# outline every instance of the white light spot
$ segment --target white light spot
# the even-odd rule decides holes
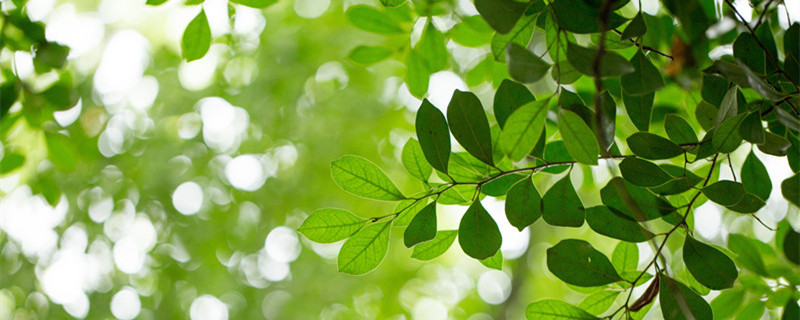
[[[218,61],[217,53],[222,50],[217,45],[213,45],[203,58],[189,62],[182,62],[178,70],[179,79],[181,84],[185,89],[193,91],[201,90],[209,86],[214,81],[214,76]]]
[[[266,179],[262,165],[254,155],[241,155],[234,158],[227,163],[225,167],[225,175],[228,180],[235,188],[247,191],[254,191],[260,188],[264,183]]]
[[[100,223],[106,220],[110,215],[113,209],[114,204],[112,198],[107,197],[97,201],[91,203],[88,210],[89,216],[94,222]]]
[[[130,106],[140,110],[146,110],[152,105],[158,93],[159,85],[155,77],[151,76],[146,76],[141,78],[141,79],[132,90],[128,98]]]
[[[430,298],[426,297],[419,300],[414,307],[412,315],[412,319],[418,319],[443,320],[447,319],[448,313],[447,309],[443,303],[437,300]]]
[[[721,230],[720,229],[725,227],[721,223],[721,215],[720,208],[709,200],[702,205],[695,209],[694,216],[695,221],[694,224],[695,231],[699,233],[704,239],[712,239],[718,236]]]
[[[433,74],[430,79],[429,94],[428,98],[433,105],[441,109],[445,114],[453,92],[457,89],[463,91],[467,91],[469,90],[465,82],[456,74],[450,71],[441,71]]]
[[[299,256],[301,249],[297,235],[295,231],[285,226],[279,226],[272,230],[268,235],[265,242],[265,248],[270,257],[277,261],[286,263],[294,261]]]
[[[200,186],[194,182],[190,181],[183,183],[176,188],[172,196],[173,205],[178,212],[185,215],[192,215],[197,213],[201,209],[203,200],[203,192]]]
[[[144,251],[133,237],[127,236],[116,242],[113,248],[113,255],[114,261],[118,269],[123,272],[129,274],[135,274],[143,267],[146,255]]]
[[[182,115],[178,120],[178,135],[183,139],[191,139],[195,137],[199,132],[201,128],[201,117],[196,113],[193,112]]]
[[[208,295],[202,295],[193,301],[190,307],[190,316],[192,320],[228,320],[228,311],[227,306],[214,296]]]
[[[302,17],[310,19],[316,18],[322,15],[329,8],[330,4],[330,0],[296,0],[294,3],[294,9],[297,14]]]
[[[284,262],[277,261],[271,257],[264,249],[258,256],[258,263],[257,261],[258,270],[261,276],[270,281],[275,282],[282,281],[289,275],[290,269],[288,264]]]
[[[73,107],[69,109],[60,111],[55,111],[53,114],[54,118],[58,124],[62,126],[62,127],[66,127],[75,122],[79,116],[82,110],[82,100],[78,100],[77,104]]]
[[[101,96],[104,104],[115,104],[121,102],[134,87],[138,84],[147,65],[149,60],[148,48],[149,44],[148,40],[138,32],[131,30],[122,30],[113,35],[105,49],[98,68],[94,77],[94,88]]]
[[[505,273],[498,270],[490,270],[482,274],[480,278],[479,277],[477,288],[479,296],[486,302],[490,304],[501,304],[507,299],[511,291],[511,278]]]
[[[90,304],[88,298],[85,293],[82,292],[76,296],[69,302],[63,305],[65,310],[72,316],[76,318],[85,318],[88,313]]]
[[[141,302],[138,295],[135,290],[129,287],[125,287],[112,297],[110,308],[112,313],[116,318],[126,320],[135,318],[139,313],[141,309]]]

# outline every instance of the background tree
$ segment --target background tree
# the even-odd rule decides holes
[[[206,1],[132,3],[78,2],[49,7],[36,2],[4,1],[1,34],[2,171],[0,318],[88,317],[225,319],[230,318],[385,318],[404,314],[424,318],[685,318],[797,318],[798,306],[800,167],[798,68],[800,29],[790,3],[771,0],[751,3],[684,1],[386,1],[369,3]],[[364,201],[341,192],[331,182],[348,192],[385,203]],[[379,161],[389,174],[362,156]],[[463,253],[448,249],[457,241]],[[98,10],[102,20],[85,13]]]

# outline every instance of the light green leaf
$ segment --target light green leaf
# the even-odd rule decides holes
[[[732,287],[734,282],[738,276],[738,272],[732,260],[726,255],[713,247],[698,241],[687,235],[683,247],[683,259],[687,268],[698,282],[711,289],[718,290],[726,289]]]
[[[735,116],[738,112],[738,107],[737,88],[734,86],[729,89],[723,98],[720,106],[716,120],[716,125],[718,126],[724,121]]]
[[[345,242],[340,251],[337,260],[339,271],[345,273],[357,275],[366,273],[376,268],[384,258],[388,250],[389,236],[391,228],[391,221],[373,224],[365,227]]]
[[[505,203],[505,210],[506,216],[511,225],[514,226],[521,231],[526,227],[538,220],[542,213],[542,200],[532,180],[528,177],[516,183],[509,189]]]
[[[408,51],[406,63],[407,68],[406,75],[406,82],[410,93],[417,97],[423,97],[427,93],[429,84],[429,79],[432,73],[430,72],[422,54],[413,49]]]
[[[335,182],[343,189],[355,195],[378,200],[403,200],[405,197],[383,171],[370,161],[361,157],[355,156],[344,156],[339,159],[332,162],[331,167],[332,176]]]
[[[653,187],[662,185],[671,180],[673,177],[652,162],[636,158],[627,158],[620,162],[619,167],[621,173],[624,179],[635,185],[645,187]]]
[[[347,18],[358,28],[367,31],[376,33],[389,34],[402,33],[404,31],[394,19],[387,13],[374,7],[366,5],[356,5],[348,8],[346,12]]]
[[[490,268],[498,270],[502,270],[503,260],[502,252],[501,250],[497,250],[497,251],[493,256],[486,259],[480,260],[481,264],[482,264],[487,267]]]
[[[71,171],[76,168],[78,161],[77,157],[78,155],[73,141],[71,141],[69,137],[59,133],[46,133],[45,137],[48,153],[48,157],[55,167],[62,171]]]
[[[742,304],[744,296],[744,291],[740,289],[734,289],[730,290],[724,290],[710,304],[715,319],[726,319],[735,313]]]
[[[552,185],[543,198],[543,218],[548,224],[556,226],[579,227],[583,225],[585,213],[583,205],[575,190],[568,174]]]
[[[500,232],[496,223],[482,205],[479,200],[475,200],[469,207],[462,217],[459,225],[458,240],[463,251],[468,255],[478,260],[483,260],[492,256],[499,250],[502,240]]]
[[[448,126],[444,116],[442,112],[425,99],[417,112],[416,121],[416,132],[424,155],[430,165],[434,168],[444,173],[448,173],[448,165],[450,154],[450,136]]]
[[[398,227],[403,227],[407,226],[410,222],[421,210],[427,206],[428,198],[420,200],[413,200],[411,199],[407,200],[399,201],[395,207],[393,212],[397,213],[398,212],[402,211],[393,222],[393,226]]]
[[[490,46],[495,61],[501,62],[505,62],[506,56],[505,52],[509,43],[514,43],[522,47],[527,47],[531,39],[536,22],[539,15],[535,14],[525,15],[521,18],[519,20],[511,31],[505,34],[500,33],[496,33],[492,38]]]
[[[432,168],[425,158],[419,142],[415,139],[411,138],[406,143],[402,151],[402,163],[411,175],[423,181],[427,181],[432,172]]]
[[[455,42],[464,46],[471,47],[480,47],[485,45],[490,42],[494,31],[479,15],[463,17],[461,22],[457,23],[450,31],[451,39]]]
[[[634,71],[630,73],[622,75],[621,80],[621,84],[624,91],[633,95],[640,95],[652,93],[664,87],[664,82],[658,69],[650,61],[648,57],[644,55],[643,51],[639,50],[631,59],[630,61],[634,68]]]
[[[245,6],[246,6],[254,8],[264,8],[269,6],[275,3],[277,3],[277,0],[233,0],[231,1]]]
[[[353,61],[360,64],[365,65],[370,65],[384,60],[392,54],[392,50],[388,48],[380,46],[362,46],[364,45],[355,47],[348,55],[348,58]]]
[[[591,287],[603,285],[623,280],[616,271],[607,257],[597,250],[589,243],[583,240],[571,239],[565,239],[547,250],[547,264],[548,268],[556,277],[569,284],[584,287]]]
[[[591,130],[581,118],[573,112],[563,109],[558,112],[558,127],[561,134],[568,152],[577,162],[590,165],[596,165],[598,162],[598,156],[600,149],[596,138]]]
[[[515,80],[525,83],[535,83],[546,75],[550,65],[540,58],[525,48],[511,42],[506,50],[510,76]]]
[[[431,260],[441,255],[448,250],[456,238],[458,231],[454,230],[443,230],[437,232],[435,238],[429,241],[421,243],[415,246],[412,253],[412,258],[423,260]]]
[[[297,230],[310,240],[320,243],[331,243],[346,239],[358,231],[366,224],[366,220],[362,219],[347,211],[338,209],[320,209],[311,214]]]
[[[592,230],[602,235],[625,241],[634,242],[643,242],[653,238],[653,234],[645,229],[636,221],[622,214],[613,211],[605,206],[597,206],[586,209],[586,220]]]
[[[580,308],[593,315],[599,316],[606,312],[611,306],[614,302],[616,298],[620,295],[620,291],[604,290],[603,291],[599,291],[592,294],[583,299],[583,301],[577,306]]]
[[[491,166],[494,165],[492,150],[492,143],[491,134],[487,117],[479,99],[474,93],[455,90],[448,106],[447,113],[447,120],[451,131],[454,137],[465,150],[478,159]]]
[[[738,265],[743,268],[751,271],[755,273],[766,277],[768,275],[764,261],[754,240],[739,234],[730,234],[728,241],[728,249],[735,255],[734,257]]]
[[[182,56],[188,61],[193,61],[202,58],[209,50],[212,37],[206,14],[202,8],[198,15],[189,23],[184,31],[181,42]]]
[[[5,151],[2,160],[0,160],[0,174],[4,174],[12,171],[22,166],[25,161],[25,157],[21,154],[14,152]]]
[[[638,266],[639,254],[638,246],[634,243],[623,241],[621,241],[615,248],[612,254],[612,263],[618,272],[636,271]]]
[[[410,222],[404,233],[404,245],[409,248],[419,243],[431,240],[436,236],[437,227],[436,206],[436,202],[434,201],[429,204],[418,213]]]
[[[548,110],[549,99],[529,102],[512,113],[508,118],[501,134],[501,146],[511,160],[518,161],[528,155],[535,146],[542,132]]]
[[[414,49],[421,55],[427,66],[427,70],[432,73],[444,69],[447,63],[448,53],[445,44],[445,39],[441,32],[440,33],[429,19],[421,36]]]
[[[542,300],[529,304],[526,309],[526,318],[530,320],[593,320],[598,318],[587,312],[579,308],[565,302],[557,300]]]

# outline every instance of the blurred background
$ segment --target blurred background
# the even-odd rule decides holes
[[[329,163],[344,154],[360,154],[381,166],[404,191],[420,189],[403,170],[399,158],[404,143],[413,135],[414,112],[420,103],[404,85],[405,64],[392,60],[365,67],[346,59],[353,46],[374,43],[394,48],[396,57],[419,37],[425,18],[405,22],[412,35],[379,36],[354,28],[343,12],[349,6],[370,1],[308,0],[280,1],[262,11],[223,0],[204,1],[214,41],[205,58],[188,63],[180,57],[180,40],[185,27],[201,8],[173,0],[156,7],[134,0],[31,0],[24,4],[30,21],[44,23],[46,40],[70,47],[65,67],[77,92],[75,102],[57,110],[31,102],[32,107],[16,104],[3,116],[0,173],[0,319],[181,319],[204,320],[245,319],[522,319],[526,304],[543,297],[555,297],[578,303],[588,291],[568,287],[546,271],[544,251],[565,236],[601,240],[594,245],[609,256],[617,242],[587,232],[588,228],[558,229],[538,223],[520,233],[505,220],[502,200],[487,198],[483,203],[502,227],[504,270],[490,270],[453,247],[443,256],[425,264],[410,258],[412,252],[401,244],[402,229],[394,230],[389,252],[379,269],[359,278],[338,273],[335,258],[342,243],[323,245],[310,242],[294,231],[313,210],[330,207],[346,209],[366,218],[391,213],[392,204],[363,200],[340,190],[330,178]],[[447,45],[453,59],[447,70],[432,74],[428,97],[436,106],[445,107],[454,89],[474,90],[490,107],[494,74],[503,74],[504,66],[491,61],[489,46],[470,48],[450,41]],[[768,242],[774,236],[747,216],[727,215],[709,203],[698,210],[697,232],[707,239],[723,239],[730,231],[725,225]],[[63,79],[58,72],[40,72],[30,52],[2,49],[0,67],[31,86],[33,92]],[[435,16],[434,24],[443,32],[455,24],[454,16],[477,15],[471,0],[452,1],[452,15]],[[774,226],[790,209],[777,191],[773,193],[763,220]],[[445,207],[440,216],[440,229],[456,229],[463,207]],[[777,182],[791,172],[784,160],[763,158]],[[573,174],[576,186],[595,189],[594,182]],[[640,245],[640,262],[650,261],[652,254],[647,245]],[[544,84],[532,89],[537,96],[552,91],[552,85]],[[609,179],[605,168],[592,169],[599,180]],[[2,0],[4,12],[19,1]],[[644,1],[654,13],[659,10],[657,2]],[[539,183],[552,185],[556,177],[545,177]],[[468,73],[479,66],[484,74]]]

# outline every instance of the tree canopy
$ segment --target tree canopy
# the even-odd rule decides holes
[[[800,7],[790,1],[618,0],[396,0],[332,2],[328,0],[151,0],[140,2],[6,0],[0,13],[0,318],[281,319],[405,319],[747,319],[800,317],[800,42]]]

